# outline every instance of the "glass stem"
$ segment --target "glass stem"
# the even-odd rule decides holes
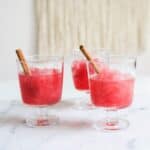
[[[116,108],[111,108],[113,109],[108,108],[110,109],[106,109],[106,122],[108,126],[113,126],[118,123],[118,112]]]
[[[44,120],[48,119],[48,111],[46,107],[37,107],[37,114],[36,112],[37,116],[37,119],[40,120]]]

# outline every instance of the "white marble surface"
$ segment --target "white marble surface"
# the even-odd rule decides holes
[[[0,87],[0,146],[0,150],[51,150],[49,149],[56,150],[101,150],[149,150],[150,148],[150,108],[150,76],[138,76],[135,91],[135,95],[133,104],[131,108],[127,110],[121,112],[120,115],[130,121],[130,125],[128,129],[118,132],[108,133],[100,131],[94,129],[91,124],[98,120],[104,115],[102,111],[98,109],[99,110],[81,111],[73,110],[72,106],[75,100],[79,93],[75,92],[74,88],[70,88],[71,84],[65,83],[63,96],[62,101],[59,105],[49,109],[49,112],[57,115],[60,117],[60,121],[58,125],[54,126],[46,127],[30,128],[26,126],[23,122],[23,118],[27,109],[22,105],[19,94],[18,88],[17,81],[1,82]]]

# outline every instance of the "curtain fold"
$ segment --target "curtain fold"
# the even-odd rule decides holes
[[[150,31],[149,27],[150,23],[150,9],[149,0],[35,0],[36,6],[37,30],[37,39],[38,53],[42,55],[45,54],[49,54],[54,55],[59,53],[60,54],[64,53],[65,54],[69,53],[72,49],[77,48],[80,44],[84,44],[89,49],[95,49],[101,48],[112,49],[113,53],[123,52],[124,53],[139,53],[146,49],[150,47],[148,40],[150,39]]]

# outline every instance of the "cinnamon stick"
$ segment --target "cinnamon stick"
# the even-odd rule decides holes
[[[80,49],[81,51],[84,55],[88,61],[90,61],[94,68],[97,74],[101,73],[100,72],[100,68],[96,65],[91,56],[88,52],[84,47],[83,45],[80,45]]]
[[[26,75],[30,75],[31,74],[30,69],[27,63],[23,53],[21,49],[19,47],[17,50],[16,48],[16,53],[20,62],[24,72]]]

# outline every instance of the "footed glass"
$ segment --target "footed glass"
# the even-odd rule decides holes
[[[72,76],[75,89],[79,91],[84,92],[85,94],[82,98],[81,96],[81,101],[76,102],[75,108],[78,109],[83,109],[81,110],[87,109],[91,109],[96,108],[91,102],[89,98],[89,83],[88,78],[87,65],[87,61],[80,50],[78,49],[77,49],[73,51],[73,59],[71,67],[72,71]],[[97,57],[101,59],[101,61],[107,60],[108,58],[106,51],[105,51],[101,49],[99,49],[91,51],[92,57],[94,57],[94,59],[97,59]]]
[[[95,124],[96,129],[101,129],[107,131],[115,130],[119,130],[127,128],[129,126],[129,122],[123,118],[119,118],[118,115],[117,111],[121,109],[129,107],[132,103],[134,93],[135,75],[135,58],[133,57],[129,57],[118,55],[114,55],[109,57],[108,65],[101,65],[100,59],[94,60],[95,64],[99,67],[99,73],[96,73],[94,69],[93,65],[90,61],[88,64],[89,83],[90,87],[90,94],[92,103],[97,107],[103,108],[106,112],[106,117],[102,119]]]
[[[32,57],[27,57],[27,62],[29,66],[30,70],[31,73],[29,75],[24,73],[21,66],[21,62],[17,60],[18,72],[18,76],[22,100],[24,104],[28,108],[26,113],[27,113],[25,120],[26,124],[33,127],[36,126],[46,126],[51,125],[57,123],[58,119],[57,116],[51,115],[48,114],[48,109],[51,106],[60,102],[62,93],[63,77],[63,59],[62,57],[52,56],[30,56]]]

